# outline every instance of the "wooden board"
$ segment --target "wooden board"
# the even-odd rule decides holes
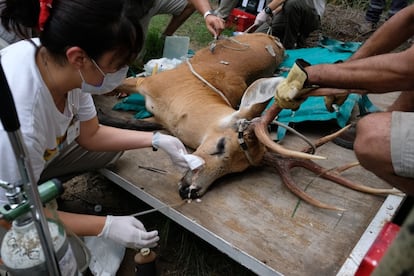
[[[344,208],[345,212],[323,210],[302,202],[285,187],[276,173],[268,167],[251,168],[242,173],[227,176],[217,181],[200,201],[183,202],[179,197],[177,184],[181,176],[177,172],[166,154],[161,151],[154,152],[150,149],[140,149],[126,152],[117,163],[114,168],[102,170],[103,174],[147,203],[155,208],[184,227],[205,240],[243,265],[260,275],[336,275],[383,204],[386,197],[365,194],[347,189],[331,182],[323,180],[303,169],[297,167],[292,171],[298,183],[307,193],[324,202]],[[353,151],[344,149],[332,143],[328,143],[318,150],[318,154],[327,156],[329,160],[317,161],[327,168],[333,168],[356,160]],[[382,188],[390,186],[362,168],[358,167],[345,172],[345,176],[369,186]],[[288,147],[300,147],[301,142],[289,134],[285,139]],[[139,166],[152,167],[167,171],[163,174],[140,168]],[[308,135],[314,136],[326,130],[313,128]]]

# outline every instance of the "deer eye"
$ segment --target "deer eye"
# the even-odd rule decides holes
[[[220,155],[224,153],[225,151],[225,139],[223,136],[218,142],[216,146],[216,151],[210,155]]]

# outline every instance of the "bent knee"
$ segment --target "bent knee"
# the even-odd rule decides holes
[[[365,116],[359,120],[356,126],[356,137],[354,145],[354,150],[356,155],[358,156],[363,154],[365,156],[375,155],[379,151],[389,151],[390,143],[390,135],[391,113],[374,113]]]

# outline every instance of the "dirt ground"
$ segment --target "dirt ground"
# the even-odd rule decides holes
[[[253,275],[252,273],[226,256],[167,219],[160,214],[154,213],[149,216],[142,217],[143,223],[152,229],[158,229],[163,236],[159,246],[156,250],[158,256],[157,265],[158,275]],[[68,211],[100,215],[111,214],[119,215],[136,213],[151,208],[97,173],[84,173],[65,183],[65,192],[59,203],[60,208]],[[322,35],[343,41],[355,41],[362,42],[368,38],[371,33],[361,33],[361,28],[364,22],[364,12],[346,7],[328,5],[322,20],[322,28],[319,32],[315,32],[308,40],[308,47],[316,46],[318,39]],[[208,272],[190,270],[188,260],[195,249],[192,247],[198,247],[200,252],[204,252],[206,256],[197,256],[199,262],[206,264]],[[127,255],[127,259],[118,275],[134,275],[133,268],[131,262],[135,252],[129,251]],[[190,245],[187,252],[183,251],[185,243]],[[197,261],[192,258],[192,262]],[[405,47],[412,44],[408,43]]]

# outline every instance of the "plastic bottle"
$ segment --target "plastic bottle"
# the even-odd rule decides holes
[[[155,252],[150,250],[149,248],[143,248],[135,255],[134,260],[136,265],[135,268],[135,275],[138,276],[156,276],[156,268],[155,261],[157,256]]]

